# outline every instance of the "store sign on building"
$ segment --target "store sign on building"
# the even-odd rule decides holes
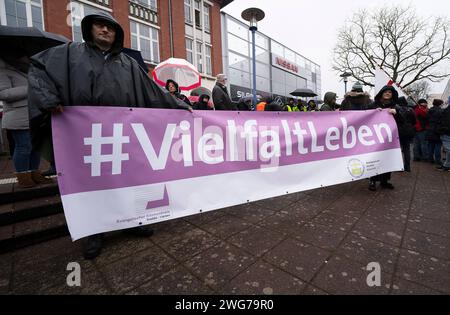
[[[247,97],[253,97],[252,90],[248,88],[243,87],[230,84],[230,94],[233,101],[238,101],[242,98]],[[257,90],[257,97],[260,98],[268,97],[271,95],[270,93]]]
[[[286,70],[294,74],[299,75],[300,71],[299,70],[299,66],[296,64],[287,60],[284,58],[274,54],[272,54],[272,65],[281,69]]]

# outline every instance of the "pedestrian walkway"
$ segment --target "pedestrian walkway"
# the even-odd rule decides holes
[[[413,163],[413,173],[397,173],[392,177],[396,190],[369,191],[367,180],[285,196],[153,225],[156,235],[147,239],[138,239],[118,232],[108,234],[103,252],[95,261],[86,261],[82,259],[80,242],[72,243],[68,237],[55,240],[0,256],[0,293],[7,294],[258,294],[450,294],[450,172],[437,172],[431,164]],[[81,287],[69,287],[66,283],[69,262],[78,262],[81,266]],[[366,280],[370,272],[365,269],[370,262],[377,262],[381,268],[381,287],[368,287]]]

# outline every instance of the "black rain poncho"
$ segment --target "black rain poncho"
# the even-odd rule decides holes
[[[32,57],[32,63],[29,73],[29,92],[30,118],[33,118],[59,104],[66,106],[79,105],[166,108],[180,108],[179,104],[165,91],[141,71],[137,62],[132,58],[121,52],[123,48],[123,31],[119,24],[107,13],[100,12],[85,17],[82,22],[82,27],[84,43],[73,43],[61,45],[47,50]],[[92,42],[91,27],[95,19],[106,20],[114,25],[116,29],[116,40],[111,50],[106,54],[102,53]]]
[[[48,160],[53,160],[51,140],[50,110],[58,105],[67,106],[111,106],[161,108],[187,108],[186,104],[171,97],[169,93],[160,88],[156,83],[143,73],[136,61],[122,52],[124,37],[123,29],[109,13],[100,12],[86,16],[81,23],[84,43],[70,43],[51,48],[33,56],[28,79],[29,87],[28,94],[30,125],[32,136],[33,147],[37,150]],[[94,20],[108,21],[116,30],[116,38],[110,51],[104,53],[93,44],[91,32]]]

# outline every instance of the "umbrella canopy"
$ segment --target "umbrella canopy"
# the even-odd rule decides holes
[[[296,89],[294,92],[290,93],[291,95],[299,97],[314,97],[318,95],[312,91],[312,90],[304,88],[299,88],[301,89]]]
[[[180,89],[186,91],[194,89],[201,86],[201,76],[198,71],[196,67],[187,61],[183,59],[174,58],[170,58],[165,61],[157,65],[153,72],[153,79],[160,85],[165,87],[167,80],[171,79],[177,82]]]
[[[14,52],[18,50],[24,51],[29,57],[49,48],[69,42],[69,40],[63,36],[43,31],[35,27],[18,27],[0,26],[0,52]]]
[[[204,87],[199,87],[191,91],[190,95],[193,96],[195,96],[208,95],[211,99],[212,95],[212,94],[210,90]]]
[[[126,54],[137,61],[142,70],[147,74],[149,70],[147,66],[144,61],[144,60],[140,51],[128,48],[123,48],[122,52]]]

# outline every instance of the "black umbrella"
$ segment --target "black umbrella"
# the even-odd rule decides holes
[[[312,91],[312,90],[304,88],[299,88],[301,89],[296,89],[294,92],[290,93],[291,95],[299,97],[314,97],[318,95]]]
[[[29,57],[49,48],[69,42],[69,41],[66,37],[56,34],[43,31],[35,27],[20,27],[0,26],[0,50],[3,54],[8,52],[15,53],[18,51],[24,51]]]
[[[192,96],[196,96],[207,95],[211,98],[212,95],[210,90],[204,87],[199,87],[191,91],[190,95]]]
[[[128,48],[123,48],[122,52],[126,54],[137,61],[142,70],[147,74],[149,71],[148,67],[147,66],[144,61],[144,60],[140,51]]]

